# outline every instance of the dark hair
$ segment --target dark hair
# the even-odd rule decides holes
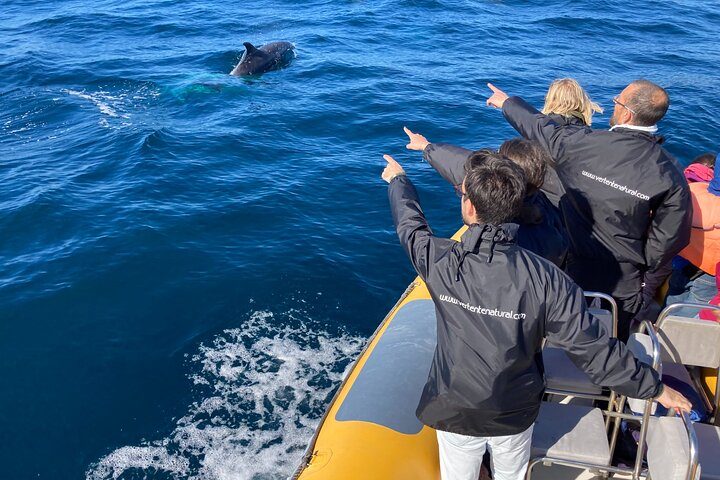
[[[656,124],[663,118],[667,111],[669,106],[669,97],[666,91],[655,83],[642,79],[631,83],[635,88],[628,92],[629,97],[626,102],[628,108],[634,111],[633,124],[640,126],[651,126]]]
[[[525,196],[526,182],[525,174],[520,167],[507,158],[490,150],[480,150],[473,153],[467,160],[466,167],[467,172],[464,183],[466,195],[476,210],[478,218],[482,222],[495,225],[509,222],[519,214]]]
[[[527,182],[526,190],[526,194],[530,194],[541,188],[544,181],[546,169],[546,165],[551,162],[549,155],[542,147],[539,143],[518,137],[504,142],[499,149],[499,153],[508,158],[521,167],[525,174]]]
[[[714,168],[716,160],[716,153],[707,152],[696,157],[691,163],[699,163],[711,168]]]

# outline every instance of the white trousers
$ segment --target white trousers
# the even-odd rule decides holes
[[[494,480],[523,480],[527,469],[531,452],[532,425],[525,431],[515,435],[491,437],[473,437],[437,430],[441,476],[442,480],[478,480],[480,473],[483,456],[487,448],[490,453]]]

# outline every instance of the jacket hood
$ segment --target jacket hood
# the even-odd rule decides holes
[[[474,252],[479,250],[479,246],[484,242],[495,244],[498,243],[503,244],[514,243],[517,237],[518,225],[514,223],[507,223],[498,225],[484,224],[480,224],[476,223],[469,226],[467,231],[463,235],[460,243],[464,252]]]
[[[461,248],[459,254],[458,262],[456,272],[456,281],[460,281],[460,276],[463,263],[467,255],[471,253],[478,253],[482,251],[488,255],[487,263],[491,263],[492,261],[496,244],[510,244],[515,243],[519,226],[512,223],[500,224],[502,225],[480,224],[472,224],[462,236],[460,244]]]

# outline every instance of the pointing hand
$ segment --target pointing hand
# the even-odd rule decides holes
[[[405,132],[409,138],[409,142],[406,146],[407,149],[412,150],[423,151],[430,143],[427,138],[420,134],[412,132],[411,130],[406,127],[403,127]]]
[[[493,93],[488,99],[486,103],[489,106],[497,108],[502,109],[504,103],[508,98],[507,94],[490,83],[487,84]]]
[[[401,165],[396,161],[389,155],[384,155],[383,157],[387,162],[386,166],[382,173],[381,178],[389,184],[392,180],[392,179],[399,175],[405,174],[405,172]]]

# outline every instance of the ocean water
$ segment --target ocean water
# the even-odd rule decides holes
[[[416,152],[405,151],[404,124],[434,139],[474,147],[495,146],[515,134],[499,113],[484,106],[489,81],[540,106],[547,85],[556,77],[575,76],[607,111],[595,124],[606,128],[613,97],[632,79],[646,77],[668,88],[673,104],[661,127],[668,148],[683,164],[702,152],[717,150],[717,112],[720,107],[717,37],[720,10],[715,3],[696,0],[657,2],[590,1],[336,0],[234,2],[226,1],[3,1],[0,9],[0,345],[0,479],[277,479],[292,473],[322,413],[348,366],[414,275],[394,235],[381,174],[383,152],[396,155],[418,187],[428,216],[438,235],[450,235],[461,222],[456,198]],[[297,56],[287,68],[252,79],[228,77],[247,40],[259,45],[276,39],[294,42]]]

